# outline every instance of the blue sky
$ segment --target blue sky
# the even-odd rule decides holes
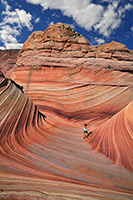
[[[0,0],[0,49],[21,49],[24,43],[32,32],[40,30],[43,31],[51,24],[55,24],[59,22],[65,23],[69,25],[77,32],[78,32],[88,39],[90,45],[97,45],[111,42],[112,40],[125,44],[129,49],[133,49],[133,0]]]

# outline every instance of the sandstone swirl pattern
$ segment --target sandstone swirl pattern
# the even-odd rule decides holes
[[[16,65],[12,70],[12,74],[11,79],[6,79],[2,73],[0,73],[0,177],[0,199],[46,199],[87,199],[91,198],[98,199],[132,199],[132,183],[133,159],[132,154],[133,146],[133,101],[132,51],[128,50],[124,45],[113,42],[111,44],[94,47],[90,46],[88,41],[82,36],[74,32],[69,26],[60,24],[50,26],[46,31],[34,33],[29,37],[19,55]],[[88,131],[93,131],[87,140],[83,140],[83,127],[84,123],[88,123]],[[22,90],[20,86],[24,86]]]
[[[123,109],[109,120],[101,125],[101,126],[97,128],[93,131],[94,135],[90,137],[89,141],[93,148],[94,149],[104,154],[108,157],[112,159],[116,164],[123,166],[131,171],[133,171],[133,157],[132,153],[133,147],[133,116],[132,112],[133,108],[133,101],[130,103]]]
[[[27,86],[29,70],[21,69],[25,74],[25,80],[27,76],[26,86],[23,81],[23,85],[27,88],[26,92],[28,96],[37,106],[41,112],[45,114],[48,112],[67,120],[74,120],[78,124],[83,127],[84,123],[88,123],[88,128],[90,131],[94,130],[92,135],[88,141],[91,143],[94,148],[100,152],[104,153],[107,157],[111,158],[116,164],[122,165],[129,170],[133,171],[132,158],[132,150],[133,146],[132,135],[132,123],[133,125],[132,116],[132,110],[133,88],[127,85],[128,81],[127,79],[125,84],[118,85],[112,81],[116,82],[118,80],[113,80],[109,82],[108,79],[115,78],[115,74],[111,75],[109,71],[102,70],[94,72],[86,69],[67,69],[57,68],[53,69],[45,68],[41,67],[32,71],[32,76],[30,77],[30,81]],[[95,81],[94,73],[98,77],[102,76],[102,83],[97,84],[93,82],[89,82],[92,75]],[[15,75],[19,77],[19,70],[16,70]],[[120,79],[119,72],[116,77]],[[121,110],[125,107],[125,112]],[[108,122],[104,122],[110,118],[111,118]],[[22,79],[18,79],[21,83]],[[94,128],[98,126],[98,129],[94,129]],[[118,139],[116,141],[114,137]],[[123,150],[123,144],[125,147]],[[99,127],[102,122],[103,124]],[[110,117],[115,116],[112,118]]]
[[[90,114],[88,115],[89,106],[85,111],[72,108],[76,105],[77,101],[80,102],[80,95],[85,95],[86,91],[97,90],[95,87],[87,88],[81,87],[80,94],[76,92],[77,87],[64,86],[59,93],[60,85],[55,87],[55,83],[53,86],[53,90],[51,84],[45,86],[44,91],[50,87],[49,92],[50,99],[53,98],[52,105],[54,105],[55,92],[56,94],[56,101],[59,105],[61,99],[59,94],[63,95],[62,105],[65,109],[66,104],[64,101],[73,105],[68,112],[62,111],[64,113],[60,114],[61,110],[51,107],[51,109],[47,106],[40,106],[40,110],[45,112],[47,117],[40,113],[37,108],[11,80],[5,79],[2,73],[0,77],[1,89],[0,88],[1,96],[1,109],[2,113],[0,121],[1,125],[0,144],[0,166],[1,180],[0,182],[1,188],[0,199],[37,199],[35,198],[44,199],[48,198],[57,199],[82,199],[88,199],[88,197],[99,198],[107,198],[109,194],[112,199],[117,199],[117,197],[130,199],[132,196],[131,187],[132,189],[130,173],[118,167],[114,167],[110,161],[100,154],[93,152],[86,142],[85,144],[82,138],[82,130],[81,125],[84,120],[90,122],[90,126],[105,120],[104,115],[99,118],[99,113],[95,112],[96,105],[91,110]],[[67,101],[67,94],[71,95],[71,89],[76,99],[76,101],[72,98]],[[82,102],[79,107],[83,107]],[[36,93],[37,98],[38,100],[38,93]],[[115,178],[112,182],[113,175]],[[87,102],[88,95],[85,100]],[[95,143],[99,140],[95,139]],[[54,95],[52,95],[54,89]],[[77,94],[79,96],[77,100]]]

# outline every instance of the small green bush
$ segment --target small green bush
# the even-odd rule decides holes
[[[111,69],[111,67],[108,63],[108,69]]]

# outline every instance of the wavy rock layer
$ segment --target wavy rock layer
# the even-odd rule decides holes
[[[85,121],[89,126],[90,131],[110,118],[114,115],[119,112],[130,103],[133,99],[133,88],[130,84],[130,74],[123,73],[117,72],[110,72],[110,70],[95,70],[95,71],[82,68],[76,68],[72,69],[68,68],[47,68],[41,67],[32,71],[20,68],[25,75],[25,80],[20,78],[19,80],[23,85],[27,94],[32,101],[36,104],[40,111],[44,113],[48,112],[69,120],[73,120],[83,126]],[[115,127],[110,127],[110,129],[112,140],[108,135],[108,123],[107,126],[106,133],[102,133],[103,129],[100,134],[94,134],[94,138],[92,144],[94,141],[95,147],[93,148],[97,149],[99,145],[99,139],[102,144],[101,151],[99,147],[98,151],[103,153],[108,157],[112,159],[116,163],[122,165],[128,169],[132,171],[133,167],[131,160],[132,160],[132,138],[126,138],[131,140],[125,143],[124,137],[120,135],[122,130],[125,138],[129,135],[131,135],[132,131],[128,132],[128,125],[121,122],[119,116],[117,123],[120,127],[120,131],[116,130],[121,138],[122,137],[121,145],[125,144],[125,148],[121,151],[117,154],[117,148],[113,148],[113,144],[115,147],[117,143],[113,143],[114,131]],[[15,72],[16,80],[18,81],[17,77],[19,77],[19,67]],[[119,162],[115,160],[117,156],[126,161],[123,162]],[[132,116],[131,114],[129,123],[130,123],[132,127]],[[112,119],[112,126],[116,122],[115,118]],[[103,134],[106,141],[102,140],[101,133]],[[124,155],[123,151],[126,149],[127,148],[126,152],[128,156]],[[108,150],[112,152],[112,155],[108,154]],[[125,114],[123,114],[123,118],[126,118]],[[95,137],[100,138],[96,141]],[[108,143],[109,147],[105,144]],[[131,105],[129,108],[131,111]],[[102,149],[106,149],[104,152]]]
[[[123,166],[133,172],[133,157],[132,153],[133,147],[133,112],[132,114],[133,108],[133,100],[132,102],[128,104],[125,108],[110,119],[104,123],[99,127],[95,129],[91,135],[88,140],[89,142],[95,150],[101,152],[111,159],[117,164]]]
[[[95,47],[91,47],[85,38],[72,30],[69,26],[60,24],[50,26],[46,31],[34,33],[29,37],[20,53],[15,67],[12,72],[12,78],[14,81],[5,78],[1,72],[0,77],[0,112],[0,192],[0,199],[59,199],[87,199],[91,198],[98,199],[132,199],[132,173],[133,168],[132,155],[132,133],[133,125],[132,104],[133,98],[132,51],[128,50],[124,45],[113,42],[109,44]],[[93,131],[87,140],[83,140],[83,127],[84,123],[88,123],[88,131]]]
[[[48,198],[55,199],[88,199],[89,197],[102,199],[110,197],[114,199],[120,198],[123,199],[128,199],[132,198],[132,187],[130,173],[122,168],[112,165],[111,161],[101,154],[97,153],[91,149],[89,145],[82,140],[82,126],[84,121],[90,122],[90,127],[95,125],[104,119],[110,117],[111,113],[109,113],[106,117],[104,113],[99,119],[98,111],[94,112],[99,104],[102,108],[102,103],[99,99],[95,106],[93,102],[92,89],[98,99],[109,90],[109,91],[117,94],[113,96],[119,101],[120,97],[115,97],[125,93],[130,93],[128,88],[114,88],[114,91],[104,86],[102,92],[98,94],[98,90],[96,86],[80,86],[67,84],[65,83],[61,88],[59,83],[51,82],[43,84],[43,90],[36,90],[36,95],[32,93],[34,101],[37,103],[37,99],[41,111],[45,111],[46,117],[38,111],[38,109],[12,81],[7,79],[1,74],[0,79],[0,90],[1,94],[0,102],[1,106],[0,125],[0,182],[1,188],[0,199],[44,199]],[[61,109],[53,108],[56,104],[60,105]],[[66,106],[70,108],[66,113]],[[107,101],[111,98],[107,97]],[[86,104],[88,100],[90,104]],[[28,95],[30,95],[30,88]],[[88,112],[91,107],[89,115]],[[78,101],[79,107],[77,106]]]

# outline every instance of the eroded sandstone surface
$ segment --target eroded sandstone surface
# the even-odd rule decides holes
[[[132,73],[133,69],[133,51],[127,49],[125,45],[115,42],[98,46],[91,47],[86,38],[76,32],[66,24],[57,23],[59,24],[49,26],[43,33],[42,31],[34,32],[26,41],[23,48],[20,52],[15,65],[9,71],[3,67],[0,76],[0,142],[0,198],[3,199],[57,199],[103,199],[132,199],[132,182],[133,160],[132,152],[133,148],[133,77]],[[83,140],[83,127],[86,122],[87,130],[92,132],[87,139]]]
[[[7,76],[5,77],[10,77],[12,72],[12,70],[17,60],[18,55],[20,51],[21,50],[16,49],[14,50],[0,50],[0,70],[4,71],[2,72]]]
[[[20,57],[17,61],[17,66],[25,65],[29,65],[33,67],[36,66],[52,66],[61,67],[59,66],[66,67],[83,67],[92,68],[105,69],[107,68],[115,70],[133,71],[133,67],[132,63],[133,57],[133,51],[127,49],[125,45],[112,41],[111,43],[92,47],[89,44],[88,40],[78,33],[76,33],[70,26],[60,23],[55,24],[57,25],[52,25],[47,28],[44,32],[39,31],[32,33],[24,44],[24,46],[20,53]]]

